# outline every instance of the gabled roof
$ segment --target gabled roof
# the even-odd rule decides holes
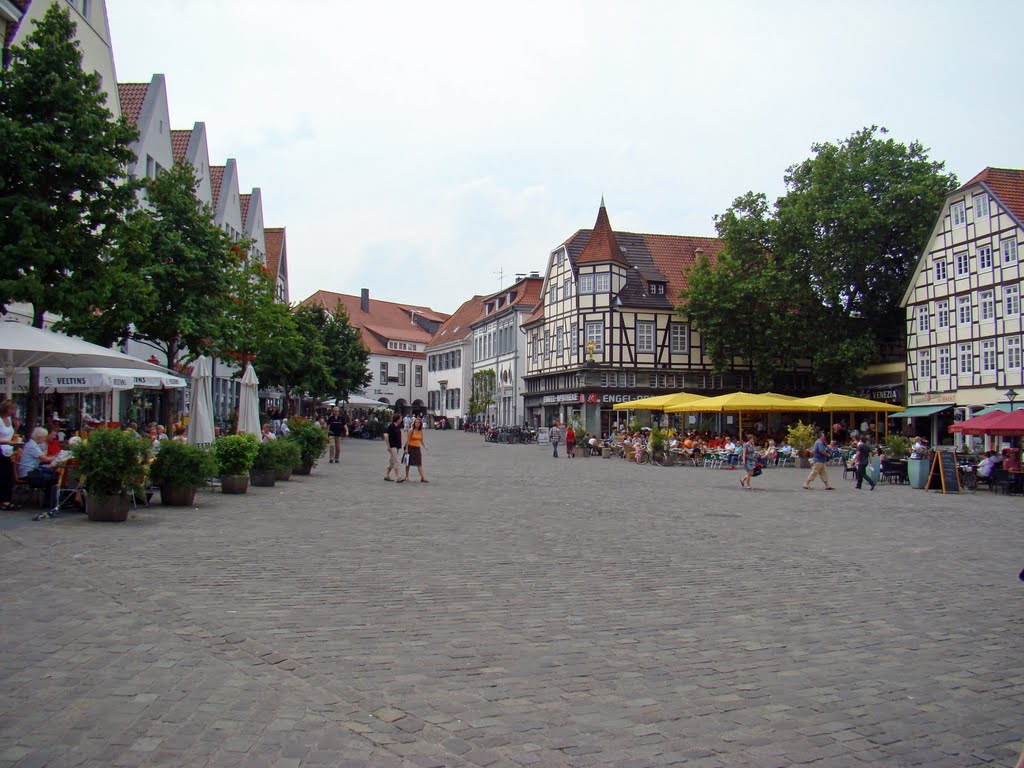
[[[150,83],[118,83],[118,92],[122,115],[129,124],[136,125],[139,119],[144,101],[148,91]]]
[[[210,175],[211,189],[212,207],[216,212],[219,202],[219,197],[225,170],[225,166],[220,166],[210,165]]]
[[[987,167],[960,188],[962,190],[979,182],[985,183],[1001,202],[1019,221],[1024,222],[1024,170]]]
[[[598,214],[591,236],[588,240],[585,247],[576,260],[576,264],[615,263],[625,266],[629,265],[621,250],[615,234],[612,229],[609,221],[603,197],[602,198]]]
[[[352,326],[360,329],[361,339],[371,353],[388,354],[399,354],[404,357],[426,357],[423,353],[403,351],[395,352],[387,349],[387,339],[428,344],[433,336],[412,319],[414,313],[427,318],[439,318],[443,323],[450,315],[436,312],[429,307],[410,305],[372,299],[367,300],[369,311],[363,312],[361,308],[361,297],[321,290],[300,302],[299,306],[318,305],[333,313],[339,305],[345,308]]]
[[[471,332],[471,324],[483,314],[484,296],[476,295],[462,304],[453,315],[444,322],[433,337],[430,346],[446,343],[463,339],[469,336]]]
[[[248,211],[251,200],[251,193],[239,194],[240,202],[240,208],[241,220],[243,227],[247,224]]]
[[[286,241],[285,228],[264,228],[264,236],[267,258],[267,268],[270,273],[276,277],[279,273],[280,267],[280,261],[285,251],[285,245]]]
[[[192,133],[192,129],[176,130],[171,130],[172,156],[175,162],[184,161],[186,158],[188,147],[191,140]]]
[[[487,296],[482,301],[483,313],[471,322],[475,325],[500,315],[510,309],[531,312],[541,297],[544,280],[538,276],[521,277],[515,284]],[[509,302],[507,298],[510,293],[515,293],[514,298]],[[489,314],[487,310],[487,305],[492,305]]]

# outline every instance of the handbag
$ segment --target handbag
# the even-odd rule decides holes
[[[760,476],[763,472],[763,466],[762,462],[758,461],[759,462],[755,462],[753,473],[754,477]]]
[[[410,459],[408,451],[405,451],[402,456],[401,463],[406,466],[409,466],[409,459]]]

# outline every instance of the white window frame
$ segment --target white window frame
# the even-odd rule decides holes
[[[389,372],[389,366],[388,362],[381,362],[379,369],[379,382],[382,386],[388,384]]]
[[[1021,340],[1021,336],[1012,336],[1006,337],[1005,346],[1005,369],[1019,369],[1022,367]]]
[[[399,386],[406,386],[406,364],[402,363],[397,363],[398,370],[398,374],[397,372]]]
[[[639,353],[653,353],[655,350],[655,345],[656,323],[651,321],[638,321],[636,324],[636,351]]]
[[[918,351],[918,379],[931,379],[932,375],[932,369],[931,354],[930,350],[926,349]]]
[[[969,296],[965,296],[957,298],[957,325],[970,325],[972,320],[971,301]]]
[[[578,324],[574,322],[570,326],[570,337],[568,343],[571,351],[571,355],[574,355],[578,353],[579,345],[579,333]]]
[[[993,266],[992,250],[991,246],[981,246],[977,248],[978,267],[979,271],[991,269]]]
[[[941,377],[947,377],[951,375],[951,358],[950,349],[947,345],[939,348],[938,353],[938,375]]]
[[[553,304],[557,303],[558,299],[558,288],[556,284],[551,284],[549,291],[549,303]]]
[[[579,292],[582,294],[594,294],[594,275],[589,273],[587,274],[580,275],[579,280],[580,285]]]
[[[996,370],[996,343],[994,339],[989,339],[981,341],[981,373],[994,373]]]
[[[949,327],[949,304],[948,300],[941,300],[936,302],[936,312],[937,328],[941,329]]]
[[[555,330],[556,351],[556,355],[560,357],[563,355],[564,349],[564,338],[561,326],[557,326]]]
[[[958,346],[958,373],[963,374],[973,374],[973,344],[969,342],[967,343],[960,343]]]
[[[594,354],[603,354],[604,347],[605,343],[604,338],[604,321],[589,321],[585,323],[584,333],[585,345],[592,343],[595,345]]]
[[[955,254],[954,253],[956,277],[966,276],[970,274],[970,259],[968,251],[963,251]]]
[[[919,306],[917,311],[918,317],[918,333],[924,333],[930,331],[930,316],[929,307],[926,305]]]
[[[595,293],[606,293],[610,291],[610,273],[604,272],[595,274]]]
[[[983,193],[975,194],[972,199],[972,204],[974,212],[974,220],[976,222],[984,218],[988,218],[990,214],[989,199],[987,193]]]
[[[689,328],[688,324],[682,323],[674,322],[670,324],[670,351],[675,354],[684,354],[688,353],[688,336]]]
[[[935,271],[935,281],[943,280],[942,281],[948,280],[948,265],[945,258],[935,259],[934,265]]]
[[[952,204],[951,203],[950,212],[952,226],[960,226],[966,224],[966,210],[965,201],[962,200]]]
[[[569,299],[572,295],[572,282],[571,278],[566,278],[563,283],[563,299]]]
[[[995,317],[995,304],[994,291],[989,290],[979,294],[979,316],[981,321],[993,320]]]
[[[1000,246],[1003,264],[1017,262],[1017,241],[1015,237],[1001,240],[1001,248]]]
[[[1003,291],[1003,316],[1006,318],[1014,317],[1020,314],[1020,291],[1019,286],[1004,286]]]

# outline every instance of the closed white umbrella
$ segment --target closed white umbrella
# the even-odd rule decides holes
[[[209,358],[204,356],[197,359],[193,365],[192,382],[190,393],[191,403],[188,433],[188,442],[195,445],[207,445],[213,443],[214,437],[212,391],[212,372]]]
[[[259,436],[261,431],[258,409],[258,391],[259,381],[251,364],[247,364],[246,369],[241,379],[241,387],[238,416],[237,434],[247,433]]]
[[[0,361],[6,380],[6,394],[8,399],[12,396],[14,374],[19,370],[37,366],[46,366],[62,368],[85,367],[114,367],[124,369],[139,369],[156,372],[164,372],[160,367],[117,351],[87,342],[81,339],[11,321],[0,322]]]

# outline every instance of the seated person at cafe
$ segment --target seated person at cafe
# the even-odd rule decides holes
[[[925,458],[929,450],[928,444],[928,440],[922,437],[917,437],[913,445],[912,450],[911,458],[916,459],[920,459]]]
[[[49,433],[45,427],[36,427],[32,432],[30,438],[24,445],[18,467],[18,476],[20,480],[28,481],[31,488],[52,488],[56,482],[56,473],[49,465],[56,457],[46,454],[46,446]]]
[[[978,464],[977,471],[979,477],[990,478],[995,469],[1000,466],[1001,460],[998,454],[994,451],[986,451],[985,458]]]
[[[1015,449],[1009,451],[1007,457],[1003,460],[1002,468],[1008,471],[1014,472],[1018,472],[1024,469],[1020,459],[1020,451]]]

